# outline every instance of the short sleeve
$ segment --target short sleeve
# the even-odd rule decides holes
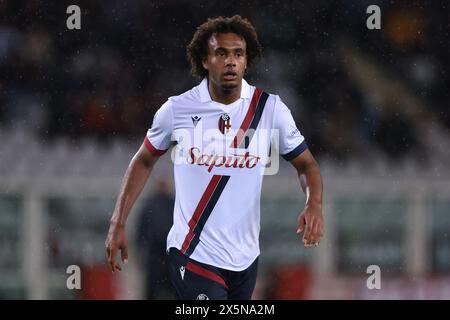
[[[148,150],[154,155],[161,155],[165,153],[169,148],[171,143],[171,138],[173,130],[173,114],[171,102],[168,101],[162,105],[155,114],[153,120],[152,126],[147,132],[146,138],[144,139],[144,143]]]
[[[293,118],[291,112],[288,107],[284,104],[278,96],[276,98],[276,103],[274,111],[274,128],[278,129],[279,135],[279,150],[281,155],[285,160],[290,161],[295,158],[307,149],[307,145],[303,136],[300,131],[297,127]]]

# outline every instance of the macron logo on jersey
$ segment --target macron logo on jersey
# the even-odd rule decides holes
[[[197,116],[191,116],[191,117],[194,127],[196,127],[198,123],[201,119],[201,117]]]
[[[180,272],[182,280],[184,280],[185,271],[185,267],[183,266],[180,267]]]

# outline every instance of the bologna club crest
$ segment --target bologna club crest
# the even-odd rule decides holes
[[[231,128],[231,123],[229,115],[226,113],[225,113],[220,116],[218,124],[219,130],[220,130],[222,134],[227,134]]]

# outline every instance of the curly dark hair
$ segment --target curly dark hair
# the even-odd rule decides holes
[[[231,17],[219,17],[211,19],[199,26],[187,48],[187,58],[191,65],[191,72],[193,76],[202,79],[208,74],[208,71],[203,67],[202,62],[208,55],[208,42],[211,36],[215,33],[234,33],[245,39],[247,50],[247,63],[249,67],[255,60],[261,56],[261,46],[258,40],[256,31],[254,27],[247,19],[243,18],[239,15],[235,15]]]

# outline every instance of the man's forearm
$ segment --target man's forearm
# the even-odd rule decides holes
[[[323,189],[322,178],[320,173],[320,169],[317,163],[310,163],[301,169],[304,169],[298,171],[300,182],[302,189],[306,196],[306,206],[315,205],[322,206],[322,197]]]
[[[147,163],[143,161],[136,155],[132,160],[124,176],[119,194],[111,221],[111,224],[119,226],[124,226],[128,216],[136,200],[142,191],[152,170],[154,163]]]

